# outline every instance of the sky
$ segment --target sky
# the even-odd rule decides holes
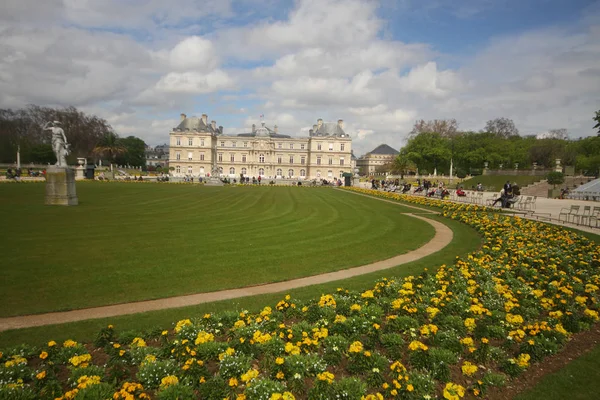
[[[480,131],[491,118],[512,118],[522,135],[541,134],[551,129],[567,128],[571,139],[593,135],[594,112],[600,108],[600,1],[580,0],[174,0],[3,0],[0,4],[0,108],[19,108],[30,104],[53,107],[73,106],[106,119],[120,136],[137,135],[150,145],[167,144],[170,130],[178,124],[181,112],[194,117],[205,113],[229,134],[248,132],[263,114],[268,126],[278,125],[280,133],[304,137],[319,118],[331,123],[343,118],[346,132],[351,135],[357,157],[384,143],[400,149],[416,120],[455,118],[461,130]]]

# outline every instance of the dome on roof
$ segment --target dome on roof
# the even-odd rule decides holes
[[[255,133],[257,137],[269,137],[270,135],[269,130],[265,127],[265,123],[263,122],[262,121],[262,126],[256,129]]]

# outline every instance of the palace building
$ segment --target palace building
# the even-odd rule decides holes
[[[324,123],[320,118],[306,137],[296,137],[280,133],[276,125],[271,129],[261,120],[261,127],[253,125],[250,132],[230,135],[223,134],[223,126],[217,126],[215,121],[208,122],[208,117],[205,113],[200,118],[181,115],[181,123],[170,132],[170,144],[169,165],[174,176],[182,176],[205,177],[210,176],[214,157],[221,177],[235,178],[239,179],[240,175],[266,179],[284,178],[301,180],[308,179],[326,179],[341,178],[343,173],[353,173],[352,156],[352,140],[343,128],[343,119],[333,123]]]
[[[377,172],[377,168],[389,163],[393,162],[394,158],[399,154],[399,152],[386,144],[382,144],[371,151],[362,156],[356,162],[357,167],[360,175],[371,175]]]

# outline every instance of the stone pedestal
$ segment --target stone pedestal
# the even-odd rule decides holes
[[[206,181],[205,185],[208,186],[224,186],[223,182],[219,178],[210,176],[212,177],[207,178]]]
[[[77,180],[81,180],[85,179],[85,167],[81,166],[79,166],[75,168],[75,179]]]
[[[75,171],[69,167],[51,166],[47,168],[46,175],[46,190],[45,205],[78,205],[78,199],[76,194],[75,177]]]

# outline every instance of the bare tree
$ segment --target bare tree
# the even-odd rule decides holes
[[[421,133],[437,133],[444,137],[452,137],[458,133],[458,122],[454,119],[440,120],[436,119],[427,121],[421,119],[421,120],[416,121],[410,133],[410,136],[415,136]]]
[[[568,133],[567,129],[563,128],[559,128],[561,129],[550,129],[547,133],[543,135],[544,138],[553,139],[567,140],[568,138]]]
[[[487,121],[486,125],[482,132],[486,132],[495,134],[502,137],[506,138],[519,135],[519,131],[512,120],[507,118],[502,117]]]

